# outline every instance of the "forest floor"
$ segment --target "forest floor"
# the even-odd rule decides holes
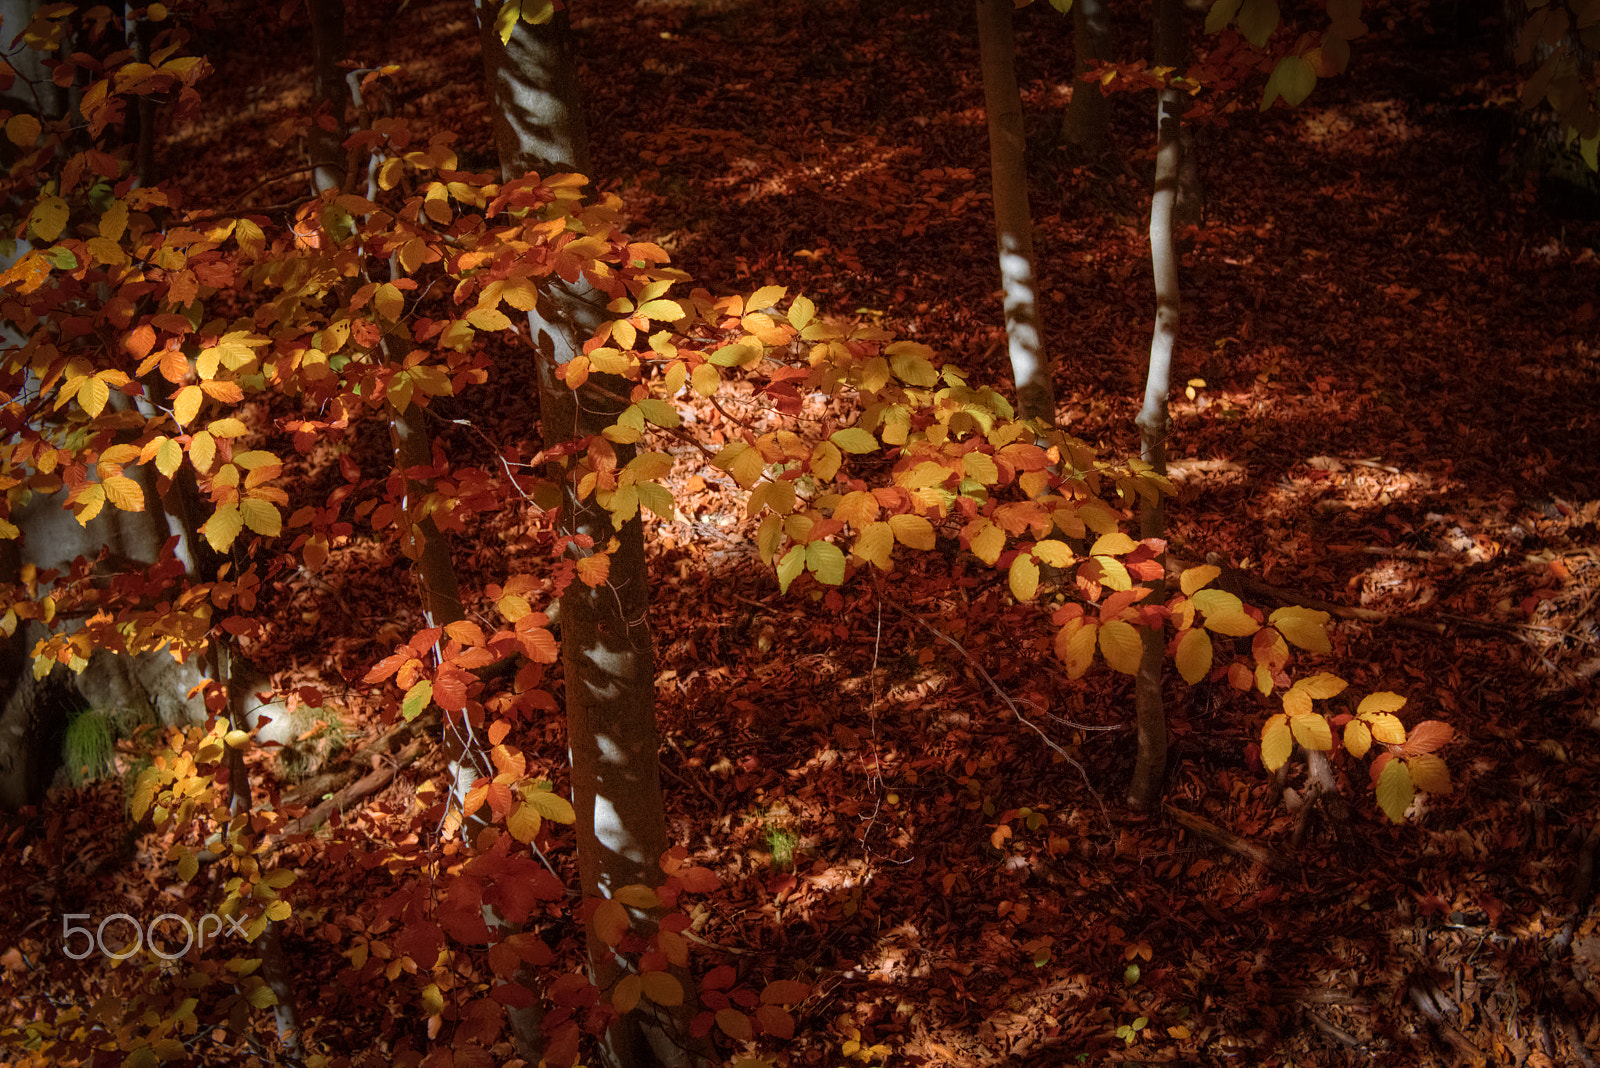
[[[897,577],[894,609],[864,580],[825,605],[780,593],[715,483],[680,486],[681,521],[651,526],[661,721],[672,835],[726,880],[701,932],[739,971],[814,982],[797,1037],[780,1051],[792,1064],[1580,1065],[1600,1050],[1600,919],[1589,912],[1600,831],[1600,417],[1600,224],[1555,216],[1526,183],[1504,181],[1492,98],[1512,95],[1490,29],[1433,32],[1417,22],[1357,40],[1352,68],[1295,110],[1244,108],[1201,136],[1206,220],[1184,234],[1182,340],[1171,446],[1179,494],[1168,510],[1176,546],[1195,560],[1212,553],[1295,595],[1380,612],[1386,623],[1339,622],[1330,664],[1362,692],[1406,693],[1405,719],[1449,721],[1454,794],[1422,799],[1400,827],[1381,817],[1361,764],[1334,759],[1352,813],[1294,812],[1257,757],[1266,700],[1216,685],[1168,684],[1174,755],[1164,812],[1140,817],[1120,802],[1132,764],[1131,680],[1101,671],[1069,683],[1034,608],[1012,604],[1001,572],[937,561]],[[659,2],[578,4],[577,39],[598,186],[621,195],[630,224],[714,292],[784,283],[836,315],[877,320],[990,381],[1005,382],[982,102],[969,4]],[[1039,270],[1063,423],[1109,453],[1132,451],[1152,314],[1147,238],[1153,102],[1147,93],[1113,97],[1114,164],[1078,167],[1048,147],[1070,86],[1068,22],[1040,3],[1018,14]],[[492,158],[470,9],[441,2],[351,5],[350,49],[363,64],[402,64],[400,109],[421,129],[453,128],[468,164]],[[244,192],[262,143],[292,126],[309,77],[288,63],[275,75],[228,78],[229,64],[295,54],[302,29],[240,21],[217,29],[208,110],[228,122],[181,132],[172,164],[214,197]],[[278,590],[281,625],[260,659],[340,693],[417,622],[392,574],[350,575],[337,604],[309,587]],[[466,584],[493,583],[515,568],[528,517],[509,516],[454,544]],[[527,438],[525,402],[497,389],[460,447]],[[560,779],[563,731],[554,721],[519,741]],[[1083,767],[1083,777],[1009,711],[1000,690]],[[1173,812],[1190,814],[1262,851],[1254,860]],[[361,1049],[359,1018],[331,1024],[332,1046]],[[376,700],[350,689],[346,718],[360,731]],[[423,762],[393,787],[400,796],[436,769]]]

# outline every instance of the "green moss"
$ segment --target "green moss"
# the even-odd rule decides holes
[[[90,710],[73,714],[69,720],[63,741],[63,760],[72,783],[75,787],[97,778],[111,769],[111,758],[113,750],[113,737],[112,726],[107,716],[98,711]]]

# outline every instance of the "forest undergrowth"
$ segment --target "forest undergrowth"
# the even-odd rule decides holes
[[[1120,803],[1133,757],[1132,680],[1102,670],[1072,682],[997,570],[945,560],[920,561],[888,602],[868,580],[784,596],[755,559],[753,529],[714,478],[678,483],[679,520],[650,526],[660,719],[672,836],[725,881],[696,928],[736,970],[812,981],[791,1064],[1447,1064],[1578,1065],[1600,1044],[1600,922],[1589,913],[1600,830],[1600,619],[1599,224],[1554,216],[1487,139],[1484,99],[1515,92],[1488,38],[1464,41],[1413,22],[1383,28],[1358,43],[1349,76],[1324,82],[1298,110],[1246,111],[1199,135],[1208,198],[1204,223],[1182,234],[1184,313],[1170,447],[1178,493],[1167,514],[1179,553],[1235,566],[1292,599],[1365,611],[1334,627],[1334,655],[1357,689],[1407,693],[1407,717],[1448,720],[1454,794],[1421,798],[1407,825],[1390,826],[1358,780],[1335,802],[1297,810],[1304,769],[1275,784],[1253,749],[1267,705],[1221,684],[1168,684],[1174,750],[1165,810],[1142,818]],[[981,94],[968,6],[781,1],[765,3],[578,4],[575,23],[598,187],[621,195],[630,225],[707,286],[789,285],[828,314],[879,322],[991,381],[1005,381]],[[1040,3],[1019,24],[1039,267],[1062,420],[1079,437],[1118,453],[1132,450],[1152,309],[1146,237],[1152,134],[1147,96],[1113,97],[1114,164],[1077,167],[1049,146],[1068,87],[1069,24]],[[294,575],[262,594],[268,636],[250,652],[279,678],[339,695],[351,729],[374,731],[378,697],[357,680],[419,625],[412,594],[369,564],[393,549],[357,541],[339,548],[319,580]],[[227,122],[174,130],[162,164],[224,204],[239,194],[266,203],[297,193],[292,181],[253,190],[237,156],[273,139],[294,157],[307,74],[286,63],[275,77],[228,78],[229,65],[296,53],[302,32],[243,4],[215,30],[209,114]],[[474,31],[460,4],[351,5],[349,47],[361,64],[400,63],[398,104],[420,129],[453,128],[468,163],[492,158]],[[78,865],[52,873],[38,856],[8,877],[35,901],[74,890],[96,916],[162,878],[134,842],[102,841],[116,788],[56,797],[55,849]],[[451,405],[439,427],[451,455],[486,458],[492,446],[537,452],[524,367],[505,352],[497,385]],[[509,509],[452,544],[466,587],[496,581],[532,550],[536,516]],[[749,401],[724,411],[686,403],[691,432],[730,435],[729,416],[768,428],[785,419]],[[354,819],[379,825],[440,768],[423,759]],[[566,744],[556,715],[519,743],[560,785]],[[337,952],[291,932],[288,951],[316,982],[336,984]],[[363,1047],[360,1013],[330,1024],[335,1046]],[[387,442],[354,442],[354,462],[381,471]],[[332,458],[312,453],[298,476],[314,482]]]

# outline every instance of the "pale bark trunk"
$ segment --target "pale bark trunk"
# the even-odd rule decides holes
[[[576,495],[570,468],[561,468],[562,532],[592,538],[592,549],[571,549],[577,556],[605,550],[614,537],[608,582],[593,589],[575,580],[561,597],[560,615],[580,884],[584,896],[610,898],[621,886],[661,884],[659,860],[668,847],[654,712],[654,666],[642,521],[636,516],[614,530],[609,510]],[[486,81],[493,95],[496,140],[503,178],[563,172],[590,173],[588,145],[564,10],[543,26],[518,25],[505,46],[492,28],[496,4],[478,0]],[[559,373],[606,318],[605,299],[583,281],[571,286],[554,279],[541,290],[537,306],[528,316],[540,393],[540,422],[545,447],[595,435],[613,423],[631,386],[621,379],[595,375],[579,394],[566,387]],[[696,1060],[687,1032],[690,1000],[680,1009],[665,1009],[655,1022],[633,1012],[611,1027],[602,1044],[601,1063],[616,1068],[647,1064],[687,1064]],[[633,966],[589,933],[590,979],[607,993]],[[634,929],[648,936],[659,916],[633,910]],[[617,465],[626,465],[634,449],[617,446]]]
[[[1179,133],[1181,93],[1165,89],[1158,97],[1156,166],[1149,232],[1156,301],[1156,310],[1143,406],[1136,420],[1141,436],[1141,458],[1159,474],[1165,475],[1169,418],[1167,402],[1180,313],[1178,267],[1173,237],[1173,218],[1181,151]],[[1134,808],[1148,812],[1157,804],[1165,774],[1167,757],[1167,731],[1162,698],[1165,628],[1151,627],[1143,632],[1143,656],[1136,688],[1138,750],[1128,800]],[[1182,57],[1179,0],[1155,0],[1156,66],[1177,66]],[[1141,537],[1164,537],[1164,514],[1160,498],[1153,501],[1141,499]],[[1161,598],[1165,590],[1157,589],[1154,597]]]
[[[1041,321],[1025,163],[1025,136],[1021,101],[1014,70],[1015,46],[1011,0],[976,0],[980,55],[990,149],[991,180],[1009,359],[1018,396],[1018,416],[1054,426],[1055,402],[1051,367],[1046,354]]]

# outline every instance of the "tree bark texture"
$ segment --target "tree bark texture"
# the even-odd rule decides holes
[[[1179,133],[1181,94],[1168,88],[1159,94],[1157,113],[1157,158],[1149,229],[1156,309],[1143,405],[1136,419],[1141,438],[1141,458],[1159,474],[1166,474],[1169,395],[1180,308],[1177,256],[1173,238],[1173,223],[1181,153]],[[1153,626],[1143,632],[1143,654],[1136,689],[1138,751],[1127,801],[1136,809],[1149,812],[1158,803],[1167,762],[1167,731],[1162,696],[1165,629]],[[1179,0],[1155,0],[1156,66],[1177,66],[1183,57]],[[1141,499],[1141,537],[1164,537],[1164,512],[1159,496],[1155,500]],[[1164,589],[1158,587],[1153,596],[1164,597]]]
[[[1054,426],[1055,402],[1052,375],[1043,337],[1027,187],[1023,114],[1014,68],[1015,44],[1011,0],[976,0],[980,55],[990,149],[991,180],[1009,360],[1017,391],[1019,417]]]
[[[592,588],[575,579],[561,597],[560,616],[580,888],[585,897],[610,898],[621,886],[661,884],[660,858],[668,848],[654,711],[654,666],[642,521],[637,515],[617,528],[592,494],[580,499],[576,491],[578,464],[571,456],[551,473],[561,481],[561,533],[577,538],[567,550],[576,557],[610,549],[609,580]],[[505,45],[493,27],[497,4],[478,0],[486,81],[491,89],[502,176],[508,181],[530,173],[590,172],[588,148],[565,10],[544,26],[518,25]],[[557,279],[544,286],[528,318],[539,390],[541,434],[546,447],[592,437],[599,447],[610,447],[597,435],[616,420],[632,387],[625,379],[596,375],[578,392],[568,388],[559,373],[607,318],[605,297],[583,281],[569,285]],[[612,1068],[693,1063],[686,1005],[647,1022],[638,1011],[623,1018],[604,1036],[600,1060]],[[589,932],[591,980],[607,994],[633,966]],[[633,909],[634,929],[648,936],[659,917]],[[634,455],[632,446],[614,446],[618,468]]]

